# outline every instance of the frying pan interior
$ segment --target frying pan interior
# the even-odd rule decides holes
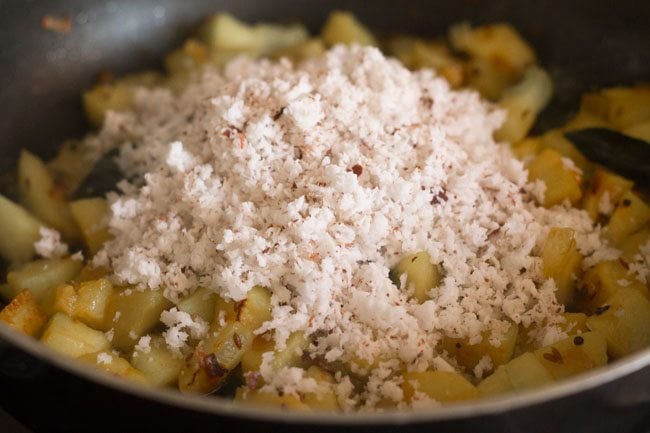
[[[316,32],[331,9],[350,9],[373,29],[385,34],[405,32],[431,36],[444,34],[450,24],[465,20],[475,23],[506,21],[514,24],[533,45],[554,79],[555,93],[551,107],[544,113],[537,126],[540,130],[559,123],[576,107],[580,92],[592,88],[615,84],[629,84],[650,79],[650,3],[633,0],[578,0],[559,2],[507,0],[398,1],[326,0],[231,0],[137,0],[32,0],[3,0],[0,4],[0,173],[10,171],[21,148],[26,147],[45,157],[51,156],[63,139],[82,136],[89,129],[81,114],[80,91],[90,86],[99,72],[108,69],[118,74],[158,66],[163,54],[181,42],[204,16],[214,11],[228,11],[245,20],[302,21]],[[47,364],[37,363],[38,369],[28,374],[20,368],[26,353],[0,346],[0,378],[10,384],[0,404],[7,405],[22,418],[51,427],[65,425],[74,430],[93,422],[92,414],[106,414],[91,405],[114,404],[121,412],[130,410],[121,402],[132,402],[133,396],[116,399],[109,391],[77,376],[53,374]],[[648,406],[599,404],[604,393],[615,396],[634,395],[635,386],[648,388],[650,371],[646,357],[637,362],[637,375],[624,378],[596,391],[564,399],[554,406],[542,405],[485,418],[454,420],[438,425],[436,431],[450,431],[452,427],[485,425],[484,431],[539,431],[539,419],[553,423],[553,431],[579,431],[582,424],[569,417],[571,413],[590,416],[589,431],[612,431],[617,425],[622,429],[638,427],[643,420],[647,423]],[[150,416],[148,425],[162,431],[179,421],[187,423],[187,411],[176,408],[169,413],[168,406],[140,401],[138,410]],[[85,411],[82,418],[68,418],[41,405],[45,418],[39,421],[29,417],[29,406],[20,406],[20,398],[35,404],[47,397],[60,399],[59,404],[75,404]],[[59,34],[43,30],[39,22],[46,15],[72,17],[73,27],[71,33]],[[117,417],[92,425],[93,430],[110,430],[121,419]],[[236,425],[239,415],[233,410],[230,418],[221,411],[223,427]],[[194,415],[192,425],[209,424],[211,417]],[[23,344],[28,353],[38,352],[31,345]],[[557,410],[557,416],[548,417],[549,410]]]

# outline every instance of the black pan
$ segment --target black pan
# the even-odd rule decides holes
[[[48,158],[63,139],[83,135],[87,128],[80,111],[80,94],[104,68],[120,73],[156,66],[163,53],[179,43],[206,14],[225,9],[246,20],[302,21],[317,31],[328,11],[337,7],[351,10],[379,32],[411,32],[423,35],[439,35],[459,19],[479,23],[505,21],[513,23],[535,47],[554,78],[556,91],[551,108],[544,112],[536,127],[540,130],[564,121],[576,107],[581,91],[608,85],[650,80],[650,3],[632,0],[606,1],[539,1],[503,0],[399,1],[304,1],[108,0],[0,0],[0,173],[9,172],[22,146]],[[242,407],[217,398],[192,398],[169,391],[142,389],[110,378],[58,356],[29,338],[22,337],[0,324],[0,406],[35,431],[223,431],[234,428],[265,431],[372,431],[583,432],[646,432],[650,430],[650,350],[550,388],[482,402],[466,403],[424,413],[399,413],[379,415],[309,415]],[[66,35],[41,30],[39,21],[46,15],[71,15],[74,29]]]

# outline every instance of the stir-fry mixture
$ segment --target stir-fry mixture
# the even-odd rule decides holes
[[[104,73],[96,86],[83,94],[84,110],[97,131],[66,143],[49,163],[25,150],[18,161],[16,195],[0,196],[0,254],[9,266],[0,294],[8,303],[0,313],[1,321],[59,352],[125,379],[188,393],[231,395],[237,400],[301,410],[351,411],[425,407],[543,386],[606,364],[650,345],[649,263],[650,259],[650,208],[633,181],[585,159],[564,133],[597,126],[650,142],[650,87],[613,87],[583,95],[579,111],[567,124],[535,136],[527,135],[552,95],[553,83],[529,45],[509,24],[454,25],[444,39],[428,40],[409,36],[377,37],[347,12],[333,12],[318,36],[310,35],[302,25],[246,24],[225,13],[208,17],[196,35],[165,57],[165,72],[148,71],[119,78]]]

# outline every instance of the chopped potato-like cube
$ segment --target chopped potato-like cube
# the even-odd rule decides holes
[[[79,230],[71,215],[69,207],[65,199],[65,189],[55,184],[45,164],[38,157],[23,149],[18,162],[18,181],[20,200],[35,216],[57,230],[68,240],[76,240],[79,235]]]
[[[35,253],[34,247],[34,243],[40,239],[40,229],[43,224],[27,210],[0,194],[0,257],[15,263],[27,261],[32,258]]]
[[[47,320],[47,316],[42,311],[30,291],[26,289],[20,292],[9,304],[0,311],[0,320],[12,328],[18,331],[31,336],[36,336],[40,331]]]
[[[440,402],[448,402],[472,399],[478,397],[478,389],[458,373],[445,371],[425,371],[423,372],[408,372],[403,374],[404,381],[402,385],[405,400],[410,403],[413,399],[416,391],[420,392],[433,399]]]
[[[306,41],[293,45],[279,49],[273,53],[273,58],[279,58],[286,57],[296,62],[308,59],[322,56],[327,51],[324,42],[319,38],[313,38]]]
[[[302,401],[311,409],[317,411],[336,411],[340,409],[337,397],[331,385],[335,383],[334,378],[332,374],[315,365],[311,365],[306,371],[304,376],[314,379],[319,385],[328,387],[329,391],[322,393],[317,393],[311,392],[307,393],[302,397]]]
[[[607,120],[616,128],[626,128],[636,124],[650,119],[650,86],[643,85],[632,87],[614,87],[601,90],[600,93],[607,99],[606,110]]]
[[[429,254],[425,252],[417,252],[419,253],[409,255],[400,260],[392,272],[397,285],[399,286],[399,279],[402,274],[406,274],[406,285],[407,289],[412,286],[414,290],[413,296],[420,304],[429,298],[428,292],[439,284],[441,276],[440,271],[437,265],[432,263]]]
[[[636,290],[624,287],[620,289],[601,306],[587,321],[587,327],[603,335],[607,343],[607,352],[614,358],[620,358],[636,351],[650,346],[650,302]]]
[[[550,230],[542,251],[542,261],[544,277],[553,279],[557,288],[555,293],[558,301],[564,305],[568,305],[572,304],[575,293],[575,280],[579,275],[582,258],[576,247],[576,242],[574,238],[574,230],[570,228],[561,228],[555,227]]]
[[[216,390],[230,373],[240,362],[245,352],[251,348],[254,333],[238,321],[227,325],[217,333],[211,333],[197,345],[193,353],[185,362],[180,372],[178,382],[179,389],[183,392],[204,394]]]
[[[48,316],[58,312],[62,313],[74,319],[74,315],[77,299],[77,293],[75,287],[70,284],[63,284],[51,291],[53,293],[53,297],[49,294],[43,303],[44,307],[44,310]]]
[[[243,386],[237,389],[235,397],[235,401],[242,401],[254,405],[276,407],[293,411],[310,411],[309,406],[301,401],[300,399],[290,394],[286,394],[281,396],[275,393],[268,392],[257,390],[252,390],[247,387]]]
[[[457,360],[459,364],[472,370],[484,356],[488,356],[494,367],[501,365],[509,361],[512,357],[517,339],[518,331],[518,325],[512,324],[504,335],[500,339],[500,344],[497,346],[490,344],[490,332],[484,333],[482,341],[476,344],[471,345],[467,344],[467,339],[453,338],[447,337],[443,339],[443,348],[452,356]]]
[[[59,148],[56,156],[47,162],[47,166],[52,174],[56,184],[60,184],[65,188],[66,196],[75,191],[82,182],[92,171],[98,156],[94,150],[87,146],[80,140],[66,140]]]
[[[273,351],[276,343],[270,338],[262,335],[254,338],[250,349],[244,353],[241,362],[241,366],[244,373],[254,371],[259,371],[261,366],[264,353]]]
[[[494,133],[496,140],[514,143],[525,137],[532,127],[538,115],[551,99],[553,89],[551,80],[547,72],[538,67],[531,67],[526,72],[521,81],[506,90],[499,101],[499,105],[507,111],[507,117],[505,123]]]
[[[258,328],[265,322],[271,319],[271,295],[269,291],[263,287],[259,286],[254,286],[247,294],[247,298],[236,306],[237,312],[237,320],[252,331],[256,330]]]
[[[82,98],[83,106],[85,114],[90,123],[95,127],[101,126],[108,111],[124,111],[132,108],[133,98],[133,88],[123,83],[117,83],[115,84],[100,84],[83,93]]]
[[[441,42],[435,41],[427,41],[422,39],[405,36],[398,36],[389,40],[388,45],[388,52],[398,58],[404,65],[410,69],[415,70],[423,68],[432,68],[449,82],[452,87],[458,87],[463,83],[465,74],[463,65],[460,60],[453,57],[447,45]]]
[[[581,182],[581,175],[570,168],[565,166],[562,155],[557,151],[550,149],[544,149],[528,166],[529,177],[530,181],[539,180],[543,181],[546,186],[543,204],[546,208],[557,204],[561,204],[564,200],[569,200],[572,204],[576,204],[580,199],[582,195]]]
[[[98,351],[100,352],[85,354],[77,359],[90,364],[99,370],[103,371],[115,376],[131,381],[144,384],[148,382],[147,381],[144,374],[135,368],[125,359],[108,351]]]
[[[154,336],[150,343],[148,352],[134,351],[131,357],[131,364],[145,375],[147,382],[157,386],[167,386],[177,382],[180,371],[184,363],[184,359],[180,356],[171,352],[165,343],[161,336]]]
[[[178,303],[177,308],[178,306],[179,311],[183,311],[189,314],[193,317],[199,317],[209,323],[213,319],[215,308],[217,295],[208,289],[200,287],[187,297]]]
[[[209,60],[209,48],[201,42],[194,39],[188,39],[184,44],[182,48],[173,51],[166,56],[164,62],[166,70],[171,74],[183,73],[197,69]]]
[[[578,168],[582,170],[586,174],[590,173],[593,169],[592,163],[583,155],[573,143],[564,136],[564,130],[560,129],[553,129],[546,132],[541,136],[541,149],[552,149],[558,152],[562,155],[572,160]]]
[[[623,133],[632,137],[640,139],[650,143],[650,119],[641,123],[638,123],[628,127],[623,130]]]
[[[504,366],[499,366],[491,375],[483,379],[477,386],[480,396],[486,396],[504,393],[512,390],[513,386],[506,370]]]
[[[583,208],[588,212],[592,219],[596,220],[599,214],[606,214],[614,209],[614,205],[619,202],[624,193],[630,190],[633,186],[633,182],[603,169],[596,170],[591,179],[590,184],[583,199]],[[611,206],[611,210],[607,209]]]
[[[113,344],[118,350],[128,351],[136,344],[139,338],[151,330],[159,321],[161,313],[171,306],[171,302],[164,298],[163,294],[159,291],[148,290],[140,291],[133,289],[128,289],[112,297],[107,315],[109,323],[108,327],[112,326],[114,331]]]
[[[550,373],[556,379],[562,379],[593,368],[607,364],[607,353],[605,340],[601,334],[594,332],[587,332],[582,334],[570,337],[559,341],[551,345],[539,349],[534,352],[534,355],[539,361]]]
[[[598,263],[586,272],[583,279],[583,286],[581,290],[581,305],[585,311],[592,312],[596,310],[623,287],[636,290],[648,299],[648,288],[631,274],[628,274],[628,271],[621,260],[615,260],[613,261],[603,261]]]
[[[105,334],[101,331],[95,330],[80,322],[74,320],[62,313],[56,313],[50,320],[45,329],[41,338],[41,342],[47,346],[70,357],[76,358],[86,354],[110,349],[110,344]]]
[[[278,370],[284,367],[302,367],[303,365],[302,355],[304,350],[306,350],[309,345],[309,340],[303,331],[296,331],[290,335],[286,342],[286,347],[282,350],[276,351],[272,360],[271,365],[274,370]]]
[[[504,365],[504,367],[513,389],[518,390],[534,388],[540,387],[553,381],[553,377],[549,372],[532,353],[525,353]]]
[[[78,200],[70,203],[70,208],[73,216],[80,229],[89,252],[92,257],[100,250],[105,242],[111,238],[107,225],[107,220],[109,216],[109,208],[105,198],[91,198]]]
[[[489,59],[478,57],[469,60],[465,68],[467,77],[467,85],[471,88],[475,89],[484,97],[492,101],[496,101],[503,95],[504,91],[516,81],[514,76],[507,72],[498,64]]]
[[[521,160],[526,160],[533,157],[540,151],[541,143],[541,137],[526,137],[521,140],[515,143],[513,143],[511,149],[515,157]]]
[[[82,264],[80,261],[68,258],[63,259],[45,259],[33,261],[26,264],[21,267],[9,272],[7,276],[7,281],[13,292],[12,296],[25,288],[29,289],[39,303],[45,303],[49,296],[52,296],[55,289],[59,285],[75,278],[81,270]]]
[[[108,318],[108,307],[114,293],[113,285],[106,279],[102,278],[96,280],[81,282],[78,289],[76,302],[73,317],[83,322],[96,329],[106,330],[111,327],[110,320],[113,317]]]
[[[639,196],[631,191],[626,191],[618,202],[614,212],[611,216],[605,231],[605,236],[615,244],[617,244],[630,235],[643,228],[650,220],[650,206],[643,201]]]
[[[355,43],[360,45],[377,46],[377,41],[370,31],[361,23],[357,19],[354,15],[348,12],[339,11],[335,11],[330,13],[322,29],[321,33],[323,41],[329,46],[340,44],[351,44]]]
[[[650,241],[650,228],[646,228],[641,230],[626,237],[621,241],[619,242],[618,246],[622,253],[622,258],[627,261],[632,261],[635,255],[639,254],[641,247]]]

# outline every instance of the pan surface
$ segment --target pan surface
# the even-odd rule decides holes
[[[602,1],[530,2],[495,0],[415,1],[265,1],[153,0],[126,1],[74,0],[52,1],[1,0],[0,11],[0,174],[14,165],[20,148],[26,147],[47,158],[65,138],[82,136],[87,129],[80,110],[80,92],[91,84],[99,71],[109,69],[119,74],[157,65],[163,53],[178,44],[207,13],[226,10],[246,20],[303,21],[316,32],[330,9],[350,9],[371,27],[383,33],[408,32],[424,35],[442,35],[450,24],[463,20],[478,23],[505,21],[513,23],[538,51],[542,64],[549,68],[557,88],[551,108],[543,115],[538,128],[560,123],[576,105],[581,91],[610,84],[629,84],[650,78],[650,25],[650,2],[622,1],[614,3]],[[191,398],[171,392],[143,389],[117,381],[63,359],[28,338],[16,335],[0,324],[0,393],[0,405],[34,430],[77,431],[144,431],[188,431],[245,426],[270,431],[281,427],[283,431],[329,431],[343,425],[352,431],[415,431],[435,427],[435,431],[475,431],[632,432],[650,428],[650,350],[546,390],[450,407],[440,411],[375,415],[340,415],[298,414],[241,407],[217,398]],[[72,17],[73,25],[71,33],[59,34],[40,29],[40,19],[46,15]]]

